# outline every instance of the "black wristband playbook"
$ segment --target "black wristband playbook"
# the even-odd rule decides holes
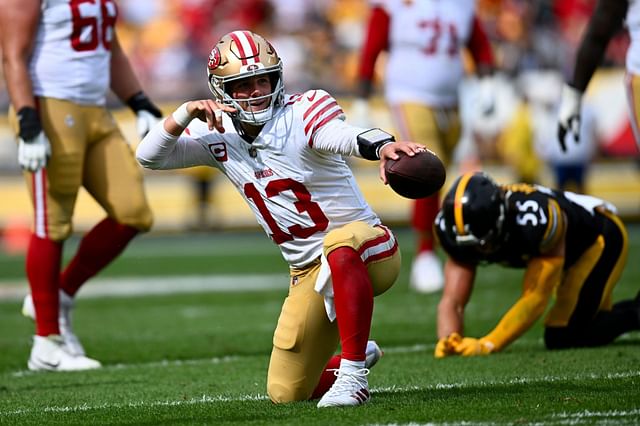
[[[42,127],[38,112],[35,108],[29,106],[25,106],[18,111],[16,115],[17,115],[19,126],[19,137],[26,142],[30,142],[42,131]]]
[[[130,97],[125,103],[136,113],[142,110],[147,111],[157,118],[162,118],[162,112],[154,105],[143,91],[140,91]]]
[[[357,142],[359,151],[362,157],[369,160],[380,160],[379,152],[380,148],[387,143],[394,142],[395,140],[394,136],[378,128],[374,128],[357,135]]]

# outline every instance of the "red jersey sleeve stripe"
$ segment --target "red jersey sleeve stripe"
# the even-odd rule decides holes
[[[306,120],[305,133],[309,133],[309,131],[322,116],[324,114],[332,108],[337,107],[340,112],[342,112],[342,110],[338,105],[335,100],[328,104],[316,113],[313,117],[308,120]]]
[[[330,98],[330,95],[327,94],[321,98],[309,107],[305,112],[303,116],[303,120],[306,120],[309,115],[320,105]]]
[[[339,107],[337,110],[332,113],[328,116],[327,116],[314,127],[312,131],[309,135],[308,144],[311,148],[313,145],[313,136],[316,132],[318,130],[328,122],[330,121],[341,114],[343,114],[343,110]]]

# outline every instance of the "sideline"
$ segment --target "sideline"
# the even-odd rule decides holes
[[[237,292],[273,290],[278,289],[287,290],[289,278],[287,274],[250,274],[248,275],[204,275],[160,277],[162,276],[146,277],[98,278],[93,280],[78,293],[78,298],[117,297],[124,297],[186,293],[211,292]],[[6,301],[21,300],[29,292],[27,281],[0,281],[0,303]]]

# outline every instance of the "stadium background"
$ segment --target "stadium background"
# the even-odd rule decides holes
[[[168,114],[183,100],[209,96],[205,75],[205,62],[212,43],[221,35],[236,28],[250,28],[268,37],[283,58],[285,86],[289,94],[315,87],[326,89],[337,98],[349,117],[356,85],[356,71],[369,7],[366,0],[120,0],[119,35],[148,93]],[[479,129],[492,134],[480,149],[475,140],[465,140],[458,156],[459,161],[449,171],[449,183],[470,157],[501,181],[519,180],[524,166],[538,183],[554,186],[553,177],[542,153],[545,143],[556,144],[552,137],[542,140],[534,135],[536,127],[548,127],[556,123],[536,123],[533,115],[512,142],[504,141],[503,130],[512,124],[519,106],[538,104],[553,108],[558,99],[561,79],[570,72],[576,46],[594,4],[593,0],[571,0],[551,1],[479,0],[478,9],[494,47],[501,83],[495,90],[507,90],[515,96],[498,98],[501,115],[493,121],[491,129]],[[593,108],[598,138],[592,168],[587,180],[587,192],[614,202],[627,222],[640,219],[640,175],[637,149],[633,141],[628,120],[623,85],[624,55],[629,38],[623,32],[610,44],[606,59],[591,85],[585,103]],[[156,219],[154,232],[255,228],[255,221],[247,206],[227,181],[213,171],[198,168],[177,172],[145,172],[148,194]],[[5,118],[9,103],[4,78],[0,78],[0,231],[4,232],[4,251],[24,249],[14,235],[24,235],[29,225],[31,210],[16,159],[16,145]],[[367,200],[388,224],[406,225],[409,219],[410,201],[399,197],[378,181],[376,164],[354,159],[353,168]],[[103,214],[100,208],[83,192],[76,207],[75,230],[82,233]],[[372,121],[377,126],[394,131],[381,94],[384,61],[384,57],[377,64],[377,95],[372,101]],[[134,148],[137,142],[134,115],[114,99],[110,99],[116,118]],[[473,102],[462,84],[462,110],[473,110]],[[208,190],[207,203],[200,203],[196,194],[203,189]],[[466,123],[471,127],[484,123]]]

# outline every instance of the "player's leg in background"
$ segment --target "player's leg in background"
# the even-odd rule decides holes
[[[607,219],[600,237],[566,273],[564,281],[558,290],[556,301],[545,322],[545,343],[548,349],[560,349],[574,347],[589,347],[606,345],[622,334],[632,330],[640,330],[640,317],[637,304],[634,300],[618,302],[612,306],[612,292],[620,277],[626,263],[628,252],[628,236],[624,226],[618,217],[610,213],[605,213]]]
[[[398,137],[404,140],[410,140],[424,145],[436,154],[443,162],[444,166],[449,166],[453,152],[461,134],[460,120],[457,108],[445,108],[437,109],[418,104],[404,104],[390,106],[395,127],[398,131]],[[445,282],[441,263],[436,254],[436,246],[432,227],[440,205],[440,192],[429,197],[415,200],[411,220],[416,238],[416,254],[413,260],[410,278],[410,286],[416,291],[422,293],[430,293],[441,290]]]
[[[144,192],[142,173],[134,158],[133,153],[107,111],[98,107],[90,107],[85,113],[85,121],[92,124],[91,141],[86,153],[83,184],[87,191],[103,208],[107,215],[82,238],[76,253],[63,272],[61,278],[61,288],[72,298],[83,284],[115,259],[124,249],[133,237],[150,229],[152,222],[152,215]]]
[[[86,107],[83,111],[83,121],[89,125],[88,144],[84,159],[82,183],[90,195],[103,207],[107,216],[84,235],[75,254],[60,275],[61,300],[59,321],[62,335],[71,351],[77,354],[85,354],[84,348],[73,330],[71,317],[76,293],[83,284],[115,259],[139,232],[148,230],[151,226],[152,216],[145,197],[142,185],[142,174],[135,161],[131,150],[106,110],[99,107]]]
[[[82,180],[83,161],[85,149],[85,128],[80,116],[80,108],[71,103],[52,99],[40,99],[39,105],[43,127],[51,143],[52,155],[46,168],[33,174],[25,173],[32,198],[35,212],[34,231],[27,254],[26,265],[31,292],[27,297],[23,306],[23,313],[36,321],[36,334],[28,365],[32,370],[74,370],[96,368],[100,366],[98,362],[68,350],[65,342],[58,337],[61,333],[59,321],[60,306],[59,291],[59,279],[61,264],[63,243],[71,233],[73,209]]]

